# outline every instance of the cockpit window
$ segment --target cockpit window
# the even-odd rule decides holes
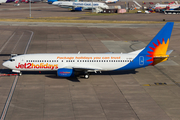
[[[11,62],[16,60],[14,59],[10,59]]]

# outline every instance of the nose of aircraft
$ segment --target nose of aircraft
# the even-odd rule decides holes
[[[2,64],[4,67],[8,67],[9,66],[9,62],[7,61]]]
[[[58,5],[58,2],[53,2],[52,5]]]

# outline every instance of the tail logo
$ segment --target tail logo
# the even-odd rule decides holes
[[[164,37],[162,40],[162,44],[158,39],[156,45],[154,42],[151,44],[155,45],[152,47],[150,46],[148,47],[152,50],[148,51],[146,51],[150,54],[146,56],[149,57],[150,57],[150,59],[146,61],[150,61],[148,62],[153,61],[148,65],[153,65],[154,63],[154,57],[157,57],[166,55],[166,52],[168,48],[169,42],[169,38],[165,44]]]

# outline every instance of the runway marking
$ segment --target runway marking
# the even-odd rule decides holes
[[[7,99],[4,107],[2,112],[0,120],[4,120],[6,116],[8,110],[12,97],[13,94],[16,87],[16,85],[18,81],[19,76],[17,75],[16,75],[13,83],[10,91]],[[32,37],[34,33],[32,31],[28,31],[31,32],[31,35],[27,44],[26,48],[24,52],[24,54],[26,54],[29,47],[29,45],[32,39]],[[14,32],[13,36],[15,34]]]
[[[14,90],[16,86],[18,80],[18,76],[16,76],[12,85],[10,92],[6,101],[6,103],[3,110],[1,117],[1,119],[0,120],[4,120],[7,113],[8,108],[11,100],[12,98],[12,96],[14,92]]]
[[[11,52],[12,54],[15,49],[20,40],[24,34],[24,31],[16,43],[12,51]]]
[[[11,36],[6,42],[0,50],[0,54],[4,48],[8,43],[15,34],[15,31],[13,35],[11,35]]]
[[[26,47],[25,52],[24,50],[24,54],[26,54],[29,47],[29,45],[32,39],[34,32],[32,31],[28,31],[31,32],[31,35]]]
[[[104,29],[113,35],[113,36],[119,39],[121,38],[118,37],[112,32],[106,28]]]

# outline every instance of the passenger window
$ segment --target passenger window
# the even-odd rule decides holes
[[[65,61],[68,62],[68,60]]]
[[[58,63],[58,60],[57,61]]]
[[[48,61],[51,62],[51,60]]]
[[[43,61],[46,62],[46,60]]]
[[[25,61],[28,62],[28,60]]]
[[[63,60],[62,61],[63,63]]]
[[[79,62],[79,60],[76,61]]]

